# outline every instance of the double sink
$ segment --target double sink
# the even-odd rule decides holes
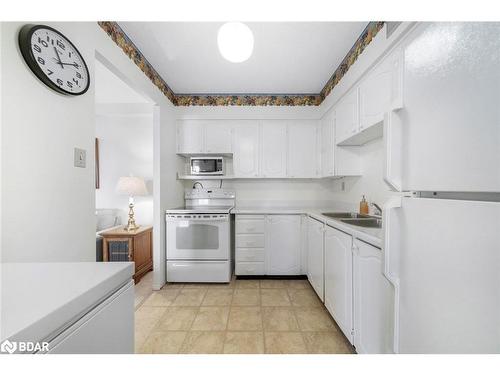
[[[322,213],[324,216],[335,219],[339,219],[343,223],[361,227],[370,228],[382,228],[382,219],[378,218],[372,216],[361,214],[349,212],[337,212],[335,213]]]

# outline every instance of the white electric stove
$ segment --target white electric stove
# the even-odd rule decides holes
[[[229,282],[232,274],[232,250],[233,246],[232,231],[232,222],[230,211],[235,205],[235,196],[234,192],[221,189],[195,189],[185,192],[185,207],[166,210],[166,221],[167,225],[166,236],[167,282]]]

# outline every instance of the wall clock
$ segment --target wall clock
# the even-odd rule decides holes
[[[19,33],[19,44],[22,55],[29,67],[40,80],[49,87],[60,93],[70,95],[82,95],[88,90],[90,83],[90,77],[88,69],[84,59],[76,47],[61,33],[53,28],[43,25],[24,25]]]

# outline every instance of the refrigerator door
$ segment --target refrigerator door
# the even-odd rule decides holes
[[[500,203],[471,201],[415,198],[400,198],[400,207],[396,204],[386,204],[385,220],[384,273],[396,288],[395,315],[395,351],[401,353],[500,353]]]
[[[402,109],[388,113],[385,119],[386,173],[385,179],[393,190],[400,191],[500,192],[500,68],[500,23],[446,23],[420,23],[401,44],[404,62],[402,77],[403,95]]]

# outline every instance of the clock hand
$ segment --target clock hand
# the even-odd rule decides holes
[[[66,65],[70,65],[75,67],[77,68],[80,66],[76,63],[62,63],[62,62],[59,64]]]
[[[64,68],[63,63],[61,61],[59,53],[56,47],[54,45],[54,50],[55,50],[59,65],[61,65],[61,68],[65,69]]]

